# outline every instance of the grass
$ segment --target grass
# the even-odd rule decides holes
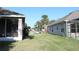
[[[32,37],[34,38],[29,39],[31,38],[26,39],[22,41],[16,42],[14,43],[15,47],[12,49],[10,50],[15,51],[79,51],[79,40],[72,39],[70,38],[66,38],[61,36],[48,34],[46,33],[42,33],[40,34],[30,34],[35,36]]]
[[[31,33],[30,36],[31,34],[30,38],[28,38],[22,41],[16,41],[18,42],[9,43],[12,45],[9,45],[13,47],[8,50],[12,51],[79,51],[79,40],[68,38],[62,37],[62,36],[47,34],[48,33],[43,33],[39,34]]]

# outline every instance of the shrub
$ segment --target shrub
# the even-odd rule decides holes
[[[25,25],[23,31],[23,38],[25,38],[29,36],[29,27],[28,29],[27,25]]]

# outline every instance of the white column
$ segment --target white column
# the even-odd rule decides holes
[[[19,18],[18,21],[18,40],[22,40],[22,18]]]
[[[66,27],[65,32],[67,38],[68,34],[68,28],[67,26],[68,22],[67,24],[68,20],[65,20],[65,29]]]

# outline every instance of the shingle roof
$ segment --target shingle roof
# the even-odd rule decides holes
[[[0,15],[24,15],[13,11],[11,11],[6,9],[0,8]]]
[[[61,18],[50,24],[48,26],[55,24],[62,22],[66,20],[68,21],[79,18],[79,10],[75,10],[77,11],[73,11],[67,15]]]

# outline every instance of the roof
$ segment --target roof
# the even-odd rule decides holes
[[[7,16],[11,16],[11,17],[16,15],[22,17],[25,15],[12,11],[6,9],[0,8],[0,17],[4,16],[9,17]]]
[[[79,10],[75,10],[77,11],[73,11],[71,12],[67,15],[61,18],[50,24],[48,26],[52,25],[63,22],[64,21],[68,21],[73,20],[79,18]]]

